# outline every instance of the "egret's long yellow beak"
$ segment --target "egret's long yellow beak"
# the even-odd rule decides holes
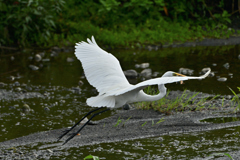
[[[177,73],[175,71],[176,76],[180,76],[185,77],[187,76],[179,73]]]
[[[185,77],[187,76],[179,73],[177,73],[175,71],[176,76],[180,76]],[[183,81],[180,81],[180,84],[183,84]]]

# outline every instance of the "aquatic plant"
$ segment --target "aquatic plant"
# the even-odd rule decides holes
[[[122,117],[119,117],[115,125],[113,126],[115,127],[119,126],[119,124],[124,120],[120,119]],[[126,122],[132,117],[131,115],[128,119],[123,122],[122,127],[124,127]]]
[[[234,90],[229,87],[228,87],[230,90],[234,95],[234,96],[231,101],[233,102],[233,105],[234,107],[237,102],[237,105],[234,111],[236,112],[240,110],[240,99],[238,95],[234,92]],[[239,91],[240,91],[240,87],[237,87]]]
[[[119,118],[121,117],[119,117],[116,124],[113,126],[116,127],[123,121]]]
[[[95,160],[99,160],[99,157],[97,156],[89,155],[85,157],[84,160],[91,159]]]
[[[146,125],[147,121],[145,121],[141,126],[144,127],[142,126]]]
[[[164,121],[165,121],[164,118],[164,117],[160,119],[156,124],[158,124]]]
[[[232,160],[234,160],[229,153],[216,153],[209,155],[211,156],[215,156],[216,154],[216,156],[220,155],[224,155],[228,157]]]

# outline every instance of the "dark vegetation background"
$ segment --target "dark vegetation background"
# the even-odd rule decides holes
[[[201,40],[206,37],[211,38],[225,38],[231,36],[235,36],[240,34],[239,28],[240,20],[240,0],[146,0],[67,0],[0,0],[0,47],[25,47],[63,45],[72,45],[93,35],[95,36],[99,43],[112,46],[138,46],[148,44],[155,44]]]

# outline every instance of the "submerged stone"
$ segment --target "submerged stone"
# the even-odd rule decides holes
[[[72,57],[68,57],[67,60],[67,62],[73,62],[74,60],[74,58]]]
[[[152,69],[144,69],[140,74],[141,77],[147,78],[151,78],[152,74]]]
[[[180,68],[179,71],[179,73],[186,75],[192,75],[194,71],[195,70],[192,70],[188,68]]]
[[[217,79],[218,81],[223,82],[227,81],[227,78],[225,77],[221,77]]]
[[[34,65],[29,65],[29,68],[33,70],[34,71],[39,70],[39,67],[38,67]]]
[[[225,63],[223,66],[225,67],[223,68],[229,69],[230,66],[229,63]]]
[[[148,63],[144,63],[140,64],[136,64],[135,67],[136,68],[144,68],[142,69],[147,68],[151,65]]]
[[[130,105],[129,104],[125,104],[123,107],[123,110],[129,110],[130,109]]]
[[[2,82],[0,82],[0,86],[1,88],[6,86],[6,84]]]
[[[24,104],[22,108],[22,112],[24,113],[28,113],[30,110],[30,108],[28,104]]]
[[[79,86],[81,87],[84,83],[80,80],[78,83]]]
[[[128,78],[137,78],[138,74],[137,71],[136,71],[132,69],[124,71],[125,76]]]
[[[38,62],[42,60],[42,58],[40,54],[36,54],[34,58],[36,62]]]

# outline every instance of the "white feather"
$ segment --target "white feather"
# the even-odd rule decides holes
[[[125,76],[122,70],[118,60],[111,54],[108,53],[100,48],[95,41],[94,37],[92,37],[92,41],[88,39],[87,38],[88,43],[84,42],[77,43],[75,48],[75,54],[77,58],[81,61],[85,74],[86,77],[90,84],[96,88],[100,94],[105,93],[107,89],[116,84],[123,85],[126,87],[130,85]]]

